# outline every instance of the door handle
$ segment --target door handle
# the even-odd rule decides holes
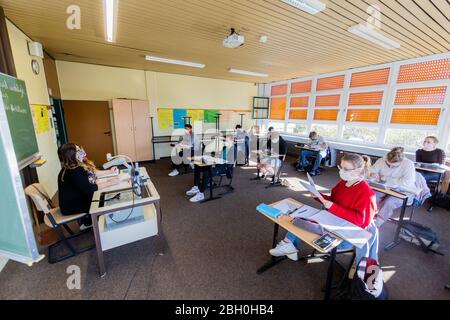
[[[108,132],[103,132],[103,134],[107,135],[111,135],[111,131],[106,131]]]

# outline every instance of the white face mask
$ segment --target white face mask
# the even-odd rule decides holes
[[[78,162],[83,162],[86,156],[86,152],[82,149],[78,149],[76,152],[76,158]]]
[[[343,169],[342,168],[339,172],[340,178],[345,181],[353,181],[361,178],[360,173],[357,172],[357,170],[347,171]]]
[[[435,145],[432,143],[424,143],[424,145],[423,145],[425,150],[431,150],[435,149]]]

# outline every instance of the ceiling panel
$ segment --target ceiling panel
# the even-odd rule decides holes
[[[450,5],[448,0],[322,0],[327,6],[326,10],[316,15],[311,15],[277,0],[119,0],[117,43],[113,44],[107,43],[104,37],[102,0],[0,0],[8,18],[34,40],[42,42],[46,51],[56,59],[190,75],[251,82],[269,82],[395,61],[450,51]],[[400,49],[388,50],[355,36],[346,30],[351,26],[366,22],[369,16],[367,7],[374,4],[381,9],[381,33],[402,43]],[[197,69],[145,61],[146,54],[197,62],[207,64],[205,69]],[[68,30],[65,25],[67,17],[66,8],[74,3],[81,7],[81,30]],[[232,27],[247,38],[245,45],[237,49],[227,49],[222,46],[222,41]],[[232,74],[226,70],[230,67],[269,74],[268,79]],[[265,45],[258,41],[263,34],[269,37]]]

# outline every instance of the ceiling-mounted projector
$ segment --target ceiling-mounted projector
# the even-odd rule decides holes
[[[234,28],[231,28],[231,32],[229,36],[226,37],[223,41],[223,46],[229,48],[233,48],[231,49],[237,48],[243,45],[245,41],[245,40],[244,36],[240,35],[239,34],[235,32]]]

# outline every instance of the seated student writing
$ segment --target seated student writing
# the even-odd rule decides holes
[[[173,149],[177,155],[175,162],[172,162],[172,171],[167,175],[174,177],[179,175],[179,170],[185,161],[184,162],[184,157],[194,156],[194,153],[199,150],[199,143],[196,135],[193,134],[192,125],[186,123],[184,127],[185,133],[180,139],[179,143]]]
[[[96,178],[114,173],[118,170],[115,166],[108,170],[97,170],[93,162],[88,159],[84,150],[71,142],[62,146],[58,150],[58,155],[62,164],[62,168],[58,176],[58,187],[59,205],[62,215],[68,215],[84,213],[89,213],[91,203],[94,192],[120,183],[120,179],[116,177],[100,182]],[[83,230],[91,226],[92,222],[90,216],[86,216],[80,223],[80,229]]]
[[[386,183],[386,187],[402,187],[414,190],[415,188],[416,176],[415,166],[413,162],[405,157],[404,152],[404,148],[400,147],[395,147],[388,154],[378,160],[371,169],[370,178],[382,183]],[[391,196],[389,196],[384,193],[376,191],[377,202],[379,210],[376,223],[379,228],[393,215],[394,210],[402,206],[404,200]],[[411,195],[409,202],[411,202],[413,197]]]
[[[373,191],[364,179],[371,162],[369,158],[354,154],[345,154],[342,159],[339,168],[339,173],[341,180],[331,191],[331,196],[321,194],[321,197],[316,200],[321,202],[326,209],[331,213],[356,225],[370,232],[372,236],[364,247],[360,249],[356,248],[356,265],[364,257],[368,257],[378,261],[378,230],[374,222],[374,217],[377,211],[376,199]],[[288,233],[285,238],[273,249],[269,251],[271,255],[277,257],[286,255],[290,260],[298,261],[298,247],[300,240],[295,235]],[[338,246],[338,250],[347,250],[353,248],[350,243],[344,241]]]
[[[306,145],[306,147],[313,149],[318,151],[302,150],[300,152],[297,170],[301,172],[306,170],[308,163],[307,157],[315,157],[315,161],[311,170],[310,175],[313,176],[317,175],[317,171],[323,158],[325,158],[327,154],[327,150],[328,146],[323,137],[319,136],[316,131],[312,131],[309,135],[309,141]]]
[[[194,166],[194,185],[191,189],[186,192],[186,195],[191,197],[190,202],[197,203],[203,201],[205,197],[204,193],[207,187],[211,180],[210,172],[209,167],[199,166]],[[212,170],[212,175],[213,177],[226,172],[227,179],[232,179],[232,167],[234,164],[234,140],[233,136],[227,136],[224,144],[223,149],[221,156],[226,162],[222,164],[215,164]]]
[[[443,149],[436,148],[439,141],[435,136],[429,136],[424,139],[423,148],[416,151],[416,162],[434,164],[445,164],[446,155]],[[438,173],[419,171],[424,177],[427,182],[432,181],[436,181],[440,178]]]
[[[273,131],[273,126],[269,130],[267,140],[267,150],[262,156],[261,162],[257,164],[257,168],[261,171],[263,178],[269,175],[275,175],[275,169],[280,167],[283,159],[283,155],[285,155],[287,151],[287,146],[285,141],[282,137],[278,132]],[[271,154],[276,154],[280,155],[279,158],[276,158],[269,156]]]

